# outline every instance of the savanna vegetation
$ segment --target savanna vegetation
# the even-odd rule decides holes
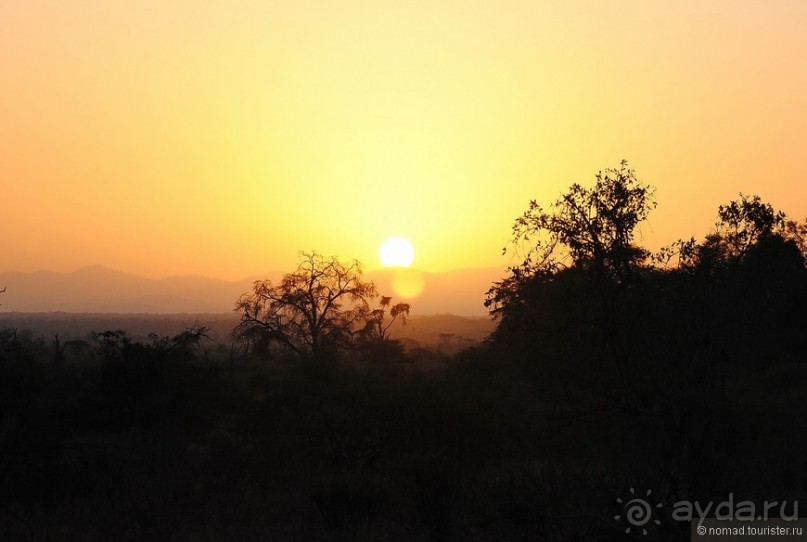
[[[123,330],[101,330],[81,342],[34,336],[11,328],[0,332],[0,536],[3,540],[540,541],[688,540],[689,526],[657,511],[655,522],[630,530],[619,501],[632,488],[652,491],[653,503],[668,511],[679,501],[805,500],[807,425],[804,402],[807,391],[807,222],[795,221],[754,195],[719,206],[715,227],[704,240],[685,239],[655,253],[635,243],[637,228],[656,205],[653,191],[625,163],[597,174],[593,187],[574,185],[549,207],[534,201],[515,223],[510,250],[522,260],[489,290],[488,305],[497,328],[485,342],[452,356],[409,351],[395,338],[391,322],[406,319],[410,306],[379,295],[362,277],[360,264],[303,252],[300,267],[277,284],[260,281],[235,304],[240,321],[226,345],[212,345],[206,327],[197,325],[175,335],[134,339]]]

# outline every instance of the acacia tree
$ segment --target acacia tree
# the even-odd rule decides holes
[[[241,312],[241,321],[235,333],[254,342],[261,341],[266,346],[276,346],[304,357],[315,356],[327,349],[346,349],[354,345],[354,339],[364,328],[371,314],[369,302],[377,296],[374,284],[363,280],[361,264],[355,259],[345,264],[334,257],[325,257],[313,251],[300,253],[301,260],[296,270],[283,276],[279,284],[274,286],[269,280],[255,281],[252,294],[244,294],[237,302],[236,311]]]
[[[381,296],[379,303],[379,307],[375,309],[370,313],[366,323],[365,332],[375,340],[382,342],[387,342],[390,338],[390,329],[394,323],[399,319],[406,326],[406,319],[409,314],[411,307],[409,303],[399,303],[392,305],[392,298],[387,296]],[[389,309],[389,321],[385,318]]]

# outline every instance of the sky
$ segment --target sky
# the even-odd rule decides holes
[[[595,173],[627,159],[641,180],[656,187],[659,206],[641,228],[638,241],[652,249],[689,235],[703,236],[714,223],[717,206],[745,193],[756,194],[799,219],[807,217],[807,31],[807,3],[800,0],[564,1],[513,0],[452,2],[403,0],[282,1],[250,0],[110,2],[106,0],[0,0],[0,271],[69,271],[95,263],[153,278],[195,274],[234,280],[265,272],[293,269],[300,249],[361,260],[369,270],[380,266],[377,250],[384,238],[403,235],[415,246],[415,267],[427,271],[504,266],[513,262],[501,254],[514,220],[533,199],[550,204],[573,182],[593,183]]]

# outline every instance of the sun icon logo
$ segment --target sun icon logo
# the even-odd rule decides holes
[[[663,507],[663,503],[657,503],[655,507],[650,504],[649,499],[653,490],[647,490],[644,496],[638,495],[634,488],[630,488],[630,493],[632,497],[626,501],[621,498],[616,499],[617,503],[623,506],[624,511],[624,515],[615,515],[614,519],[618,521],[624,518],[629,524],[625,532],[629,534],[632,527],[641,528],[642,534],[647,536],[648,532],[645,527],[652,522],[656,525],[662,523],[658,520],[653,518],[653,509]]]

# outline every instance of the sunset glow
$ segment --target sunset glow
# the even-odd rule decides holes
[[[400,297],[406,299],[416,298],[423,292],[425,285],[425,280],[422,273],[416,270],[408,269],[396,269],[392,277],[392,287],[395,294]]]
[[[314,249],[378,267],[378,241],[390,224],[404,227],[417,252],[417,268],[430,272],[503,266],[512,262],[501,255],[513,221],[532,199],[550,203],[573,182],[590,183],[595,172],[627,158],[641,179],[658,187],[659,206],[641,231],[643,245],[657,247],[680,237],[703,236],[714,221],[716,207],[743,192],[756,193],[799,219],[807,215],[807,165],[802,150],[807,137],[807,2],[634,2],[615,5],[607,0],[470,2],[237,2],[110,2],[103,0],[64,2],[0,0],[0,228],[4,231],[2,271],[71,270],[94,263],[150,277],[193,274],[235,279],[293,268],[299,250]]]
[[[382,264],[386,267],[408,267],[414,261],[415,252],[411,243],[406,239],[399,237],[392,237],[384,241],[379,248],[379,258]]]

